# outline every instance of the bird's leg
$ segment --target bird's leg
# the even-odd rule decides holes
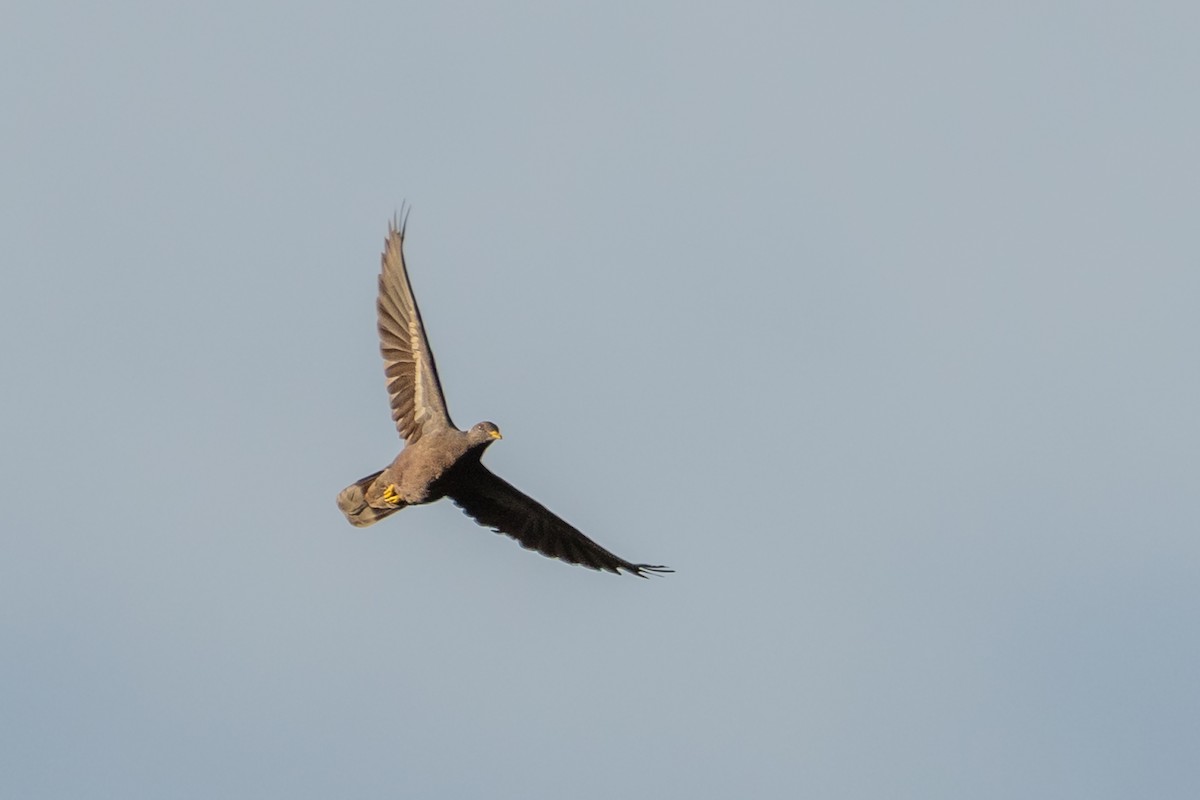
[[[401,504],[402,500],[396,492],[396,488],[395,484],[389,484],[385,489],[382,495],[383,501],[391,505],[396,506]]]

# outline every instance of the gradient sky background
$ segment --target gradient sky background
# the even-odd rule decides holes
[[[1200,792],[1200,359],[1199,7],[1194,3],[464,4],[8,3],[0,13],[0,215],[4,446],[0,461],[0,796],[18,798],[1055,798],[1197,797]],[[342,486],[385,465],[396,453],[374,330],[375,277],[387,219],[410,200],[408,258],[453,415],[460,426],[492,418],[506,433],[486,462],[622,556],[678,569],[663,580],[620,578],[548,561],[478,527],[448,504],[412,509],[364,532],[348,527],[333,503]]]

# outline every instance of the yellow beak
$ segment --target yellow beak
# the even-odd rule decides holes
[[[489,434],[491,439],[502,439],[503,437],[499,430],[492,430]]]

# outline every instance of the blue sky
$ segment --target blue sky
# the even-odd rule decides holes
[[[1200,14],[1192,4],[563,4],[17,4],[1,12],[0,342],[6,374],[0,515],[0,794],[13,797],[1012,798],[1194,797],[1200,789],[1198,498],[1200,119],[1195,100]],[[342,486],[385,465],[396,452],[374,331],[375,274],[388,218],[410,201],[408,260],[453,417],[462,425],[490,418],[506,435],[486,456],[492,468],[622,556],[678,569],[663,580],[618,578],[546,560],[476,526],[449,504],[410,509],[366,531],[348,527],[333,503]]]

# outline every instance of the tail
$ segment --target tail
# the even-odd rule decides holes
[[[403,505],[385,508],[376,508],[369,505],[366,499],[366,491],[382,472],[381,470],[358,481],[344,489],[338,496],[337,501],[338,506],[351,524],[356,527],[367,527],[401,509]]]

